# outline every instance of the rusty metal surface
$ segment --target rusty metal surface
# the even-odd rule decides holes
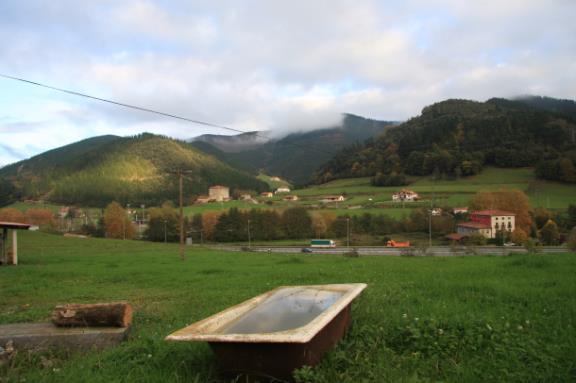
[[[208,342],[217,358],[221,374],[228,378],[240,376],[249,381],[293,381],[292,375],[293,371],[306,365],[313,366],[319,363],[326,352],[337,344],[344,337],[350,322],[350,304],[342,310],[319,332],[308,343],[280,343]]]

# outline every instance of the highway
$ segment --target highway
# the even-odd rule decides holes
[[[519,246],[471,246],[467,247],[461,246],[434,246],[429,248],[423,247],[398,248],[388,247],[371,247],[361,246],[355,247],[315,248],[296,246],[253,246],[249,248],[246,246],[229,246],[217,245],[208,247],[228,251],[248,251],[257,252],[293,254],[295,253],[312,256],[315,254],[330,254],[343,255],[348,252],[354,250],[361,256],[474,256],[483,255],[506,256],[512,254],[527,253],[526,248]],[[568,248],[561,246],[544,246],[536,248],[538,253],[560,253],[569,252]],[[303,248],[310,249],[311,252],[303,253]]]

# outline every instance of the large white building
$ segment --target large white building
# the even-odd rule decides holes
[[[209,199],[217,202],[228,201],[230,198],[229,192],[229,188],[225,186],[219,185],[214,185],[209,188]]]
[[[497,233],[500,231],[514,232],[515,228],[515,218],[516,214],[511,212],[499,210],[485,210],[481,211],[475,211],[470,214],[470,221],[457,224],[457,233],[463,235],[480,234],[488,238],[495,238]]]

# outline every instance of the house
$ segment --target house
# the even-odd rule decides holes
[[[279,178],[281,177],[273,176],[269,179],[272,181],[279,182],[283,181]]]
[[[508,232],[513,232],[515,229],[515,213],[501,210],[484,210],[480,211],[475,211],[470,214],[470,221],[457,224],[457,233],[464,235],[480,234],[488,238],[495,238],[497,233],[504,230]]]
[[[284,193],[289,193],[290,191],[291,190],[287,187],[279,187],[275,192],[275,194]]]
[[[431,215],[434,216],[441,216],[442,214],[442,209],[440,208],[432,208],[431,211]]]
[[[452,213],[456,215],[459,214],[467,214],[468,212],[468,207],[455,207],[452,209]]]
[[[214,185],[209,188],[209,195],[210,199],[211,199],[218,202],[226,201],[230,200],[229,188],[225,186],[219,185]]]
[[[421,198],[420,197],[416,192],[406,189],[402,189],[401,191],[393,193],[392,198],[393,201],[415,201]]]
[[[67,207],[60,207],[58,214],[59,217],[64,218],[67,216],[70,210],[70,207],[66,206]]]
[[[259,194],[261,195],[259,196],[267,198],[271,198],[273,197],[273,193],[271,192],[263,192]]]
[[[211,201],[210,197],[205,195],[200,195],[202,196],[198,196],[195,201],[196,204],[202,204],[206,203],[211,202]]]
[[[336,202],[340,202],[345,201],[345,197],[342,195],[330,195],[328,196],[324,196],[320,201],[325,203]]]
[[[298,201],[299,199],[297,195],[288,195],[283,198],[284,201]]]

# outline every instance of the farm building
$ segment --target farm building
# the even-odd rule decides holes
[[[324,196],[321,200],[321,202],[327,203],[334,202],[340,202],[345,201],[345,197],[342,195],[331,195],[327,196]]]
[[[468,207],[454,207],[452,210],[453,214],[467,214],[468,212]]]
[[[284,193],[289,193],[290,191],[291,190],[287,187],[282,187],[278,188],[275,192],[275,194]]]
[[[515,229],[515,213],[499,210],[485,210],[481,211],[475,211],[470,214],[470,221],[457,224],[457,233],[463,235],[480,234],[488,238],[495,238],[498,232],[504,230],[512,233]]]
[[[392,198],[393,201],[415,201],[421,198],[420,197],[416,192],[406,189],[402,189],[401,191],[393,193]]]
[[[198,196],[195,201],[196,204],[202,204],[207,203],[211,201],[210,197],[205,195],[200,195],[202,196]]]
[[[297,195],[288,195],[283,198],[284,201],[298,201],[299,199]]]
[[[273,197],[273,193],[271,192],[263,192],[259,194],[261,195],[259,196],[267,198],[271,198]]]
[[[209,189],[209,197],[210,199],[218,202],[227,201],[230,199],[229,188],[225,186],[219,185],[214,185],[216,186],[211,186]]]

